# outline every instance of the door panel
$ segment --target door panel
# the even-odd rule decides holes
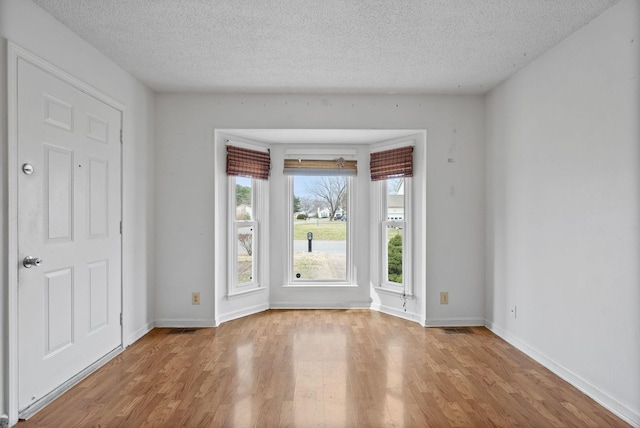
[[[57,242],[72,241],[73,209],[73,151],[44,144],[45,165],[44,190],[46,192],[43,213],[47,239],[49,243]]]
[[[108,161],[104,160],[90,159],[89,164],[90,171],[89,176],[89,235],[93,238],[100,238],[107,236],[108,202],[107,198],[108,192]]]
[[[44,288],[44,327],[46,348],[45,351],[45,358],[73,343],[73,268],[66,268],[60,270],[44,274],[45,281]]]
[[[89,288],[90,292],[89,299],[89,323],[90,325],[89,334],[103,327],[108,325],[108,282],[108,261],[104,260],[98,262],[89,264]]]
[[[44,108],[44,119],[45,123],[73,132],[73,106],[62,101],[45,94],[43,94]]]
[[[122,344],[120,320],[121,304],[121,239],[119,224],[121,219],[120,144],[121,115],[119,111],[73,87],[25,60],[18,59],[18,247],[20,260],[27,256],[41,257],[43,265],[26,268],[20,265],[18,276],[19,384],[19,410],[27,408]],[[22,173],[22,164],[33,165],[33,174]]]

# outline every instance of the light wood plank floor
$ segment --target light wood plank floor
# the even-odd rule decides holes
[[[622,427],[628,425],[483,327],[451,332],[436,328],[423,328],[416,324],[372,311],[360,310],[293,311],[269,311],[226,323],[215,329],[199,329],[192,333],[175,334],[171,329],[155,329],[120,355],[29,420],[18,423],[18,428],[37,427],[279,427],[402,427]]]

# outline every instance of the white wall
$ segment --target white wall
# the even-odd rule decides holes
[[[213,193],[214,177],[214,129],[427,129],[427,237],[426,262],[427,268],[426,323],[445,321],[470,320],[481,323],[484,318],[483,294],[484,290],[484,104],[482,96],[373,96],[339,95],[216,95],[157,94],[156,99],[156,127],[157,143],[156,164],[157,322],[166,325],[183,325],[191,320],[195,324],[209,324],[228,314],[216,314],[213,297],[214,277],[213,264],[215,235],[213,224],[215,210],[226,208],[215,205]],[[360,291],[347,291],[344,296],[350,302],[362,302]],[[449,291],[450,305],[440,306],[438,296],[440,291]],[[201,291],[202,305],[191,305],[191,291]],[[276,292],[273,298],[284,298],[284,294]],[[215,170],[223,174],[221,163]],[[453,164],[447,158],[456,158]]]
[[[154,222],[153,208],[154,184],[153,140],[154,136],[154,94],[149,90],[45,12],[31,2],[22,0],[0,0],[0,117],[0,138],[2,149],[0,153],[2,200],[2,209],[0,213],[0,277],[3,281],[0,296],[0,326],[2,349],[0,356],[0,414],[8,412],[7,375],[7,292],[9,279],[7,275],[7,212],[6,137],[6,42],[10,40],[96,88],[127,106],[124,115],[123,177],[124,189],[124,204],[123,270],[125,313],[125,343],[130,343],[153,326],[154,314],[153,284],[154,280]]]
[[[490,93],[486,99],[487,135],[487,220],[486,317],[491,328],[636,425],[640,425],[640,194],[640,96],[638,78],[640,66],[640,1],[623,0]],[[517,305],[516,319],[510,310]]]

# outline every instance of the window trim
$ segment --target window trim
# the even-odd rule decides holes
[[[294,249],[293,238],[294,234],[293,227],[294,222],[290,216],[283,216],[286,222],[287,240],[287,255],[285,263],[286,278],[286,282],[282,287],[295,288],[321,288],[326,287],[343,288],[356,287],[353,262],[353,231],[351,219],[354,211],[352,204],[355,185],[356,181],[353,176],[344,176],[347,180],[347,212],[346,231],[347,235],[346,252],[346,278],[343,280],[303,280],[295,279],[293,273],[293,261]],[[294,189],[293,182],[295,175],[285,176],[287,185],[286,212],[293,213],[293,205]]]
[[[378,273],[378,288],[389,291],[409,297],[414,297],[413,276],[413,266],[412,225],[413,221],[412,210],[413,188],[412,177],[404,177],[404,212],[402,221],[394,220],[388,220],[387,204],[388,188],[389,179],[381,180],[372,183],[378,186],[379,198],[379,212],[380,217],[378,222],[379,226],[379,253],[378,257],[380,269]],[[403,229],[402,250],[403,257],[402,264],[402,269],[403,283],[389,282],[387,269],[388,265],[388,246],[385,242],[387,224],[398,224],[402,224]]]
[[[265,289],[262,285],[263,274],[262,270],[263,262],[263,244],[261,222],[264,209],[264,199],[263,194],[266,181],[254,178],[243,177],[251,180],[252,188],[251,196],[252,208],[252,220],[236,220],[236,187],[238,176],[227,176],[228,184],[228,226],[227,247],[228,251],[227,284],[227,299],[246,295]],[[253,273],[251,282],[239,284],[237,277],[237,257],[238,245],[236,237],[238,228],[252,224],[254,228],[254,235],[252,243],[252,269]]]

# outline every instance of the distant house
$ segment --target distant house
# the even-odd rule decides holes
[[[387,199],[388,203],[387,214],[387,220],[397,220],[401,221],[404,220],[404,194],[397,194],[395,195],[388,195]]]

